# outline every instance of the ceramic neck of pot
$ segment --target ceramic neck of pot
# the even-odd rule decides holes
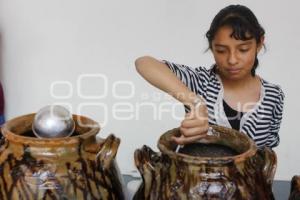
[[[68,137],[64,138],[38,138],[31,134],[32,129],[31,129],[35,114],[35,113],[22,116],[13,119],[6,122],[2,129],[2,133],[7,141],[12,145],[18,145],[40,147],[60,147],[58,146],[65,147],[69,146],[75,147],[79,145],[83,142],[95,139],[95,135],[99,132],[100,128],[98,123],[86,117],[81,116],[77,115],[72,115],[75,122],[76,127],[73,136]]]
[[[175,153],[177,145],[171,138],[174,136],[180,136],[180,132],[178,128],[171,130],[167,132],[161,136],[158,143],[158,147],[163,154],[167,154],[171,159],[176,159],[176,160],[185,162],[185,163],[197,165],[202,164],[218,165],[222,164],[226,164],[234,162],[236,163],[244,161],[244,160],[253,156],[256,154],[257,148],[254,142],[244,134],[229,128],[218,126],[213,125],[212,127],[215,131],[219,133],[218,135],[214,136],[208,136],[198,142],[209,144],[218,144],[223,145],[229,147],[239,153],[235,156],[215,157],[204,157],[192,156],[185,154],[179,153]]]

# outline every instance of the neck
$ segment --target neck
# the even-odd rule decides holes
[[[242,78],[244,79],[237,80],[227,79],[223,77],[221,77],[223,86],[227,88],[235,89],[236,90],[240,89],[244,89],[252,83],[257,80],[258,77],[256,76],[249,75],[249,76]]]

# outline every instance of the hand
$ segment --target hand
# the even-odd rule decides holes
[[[191,111],[185,115],[185,117],[181,124],[180,128],[181,136],[179,137],[173,137],[172,139],[178,144],[183,145],[185,144],[194,142],[198,140],[207,136],[208,128],[209,130],[208,117],[208,113],[206,105],[203,102],[201,105],[194,107],[196,106],[191,106]]]

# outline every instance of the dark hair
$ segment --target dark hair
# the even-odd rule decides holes
[[[212,49],[212,41],[214,38],[216,33],[221,27],[226,26],[230,26],[233,30],[231,36],[238,40],[244,40],[255,39],[258,45],[261,41],[261,37],[265,35],[265,31],[259,23],[255,15],[250,9],[245,6],[241,5],[231,5],[226,7],[219,11],[219,12],[214,18],[209,29],[206,34],[209,44],[209,48]],[[253,67],[251,71],[252,76],[255,76],[255,71],[259,63],[256,54],[255,61]]]

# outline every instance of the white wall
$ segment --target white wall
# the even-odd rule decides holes
[[[256,0],[233,1],[217,0],[153,0],[149,1],[139,0],[116,1],[92,0],[0,0],[0,31],[2,39],[1,50],[1,80],[4,86],[6,101],[6,117],[10,118],[35,111],[48,104],[57,103],[69,104],[73,113],[82,113],[100,122],[108,120],[100,135],[105,138],[111,131],[122,139],[117,158],[123,174],[134,170],[133,151],[145,143],[157,151],[156,141],[163,132],[179,125],[180,120],[173,119],[169,113],[163,113],[160,121],[157,116],[153,117],[153,109],[158,109],[162,102],[176,102],[157,95],[162,94],[139,77],[134,68],[134,60],[140,55],[152,55],[156,57],[194,66],[212,64],[213,60],[210,53],[203,53],[208,46],[204,36],[214,15],[223,7],[231,3],[241,3],[250,7],[256,14],[267,31],[266,38],[267,52],[259,57],[261,64],[258,73],[267,80],[280,84],[284,90],[286,95],[284,118],[280,133],[282,142],[276,150],[278,157],[277,179],[290,180],[294,174],[300,174],[299,139],[298,121],[299,105],[299,72],[298,64],[300,44],[298,37],[300,33],[299,22],[300,16],[298,9],[300,4],[298,0],[280,1],[268,0],[264,1]],[[127,103],[132,105],[131,111],[123,114],[132,120],[117,120],[113,115],[113,107],[119,103]],[[113,92],[114,85],[116,94],[124,96],[134,92],[129,99],[116,98]],[[105,94],[103,98],[85,99],[89,95],[100,95]],[[143,102],[154,103],[154,107],[140,107]],[[175,116],[181,116],[184,110],[177,108]],[[101,76],[107,77],[107,85],[102,81]],[[51,91],[57,96],[67,96],[63,99],[54,97]],[[116,83],[116,81],[128,81],[124,84]],[[107,106],[106,115],[103,109],[103,105]],[[56,84],[52,91],[51,84]]]

